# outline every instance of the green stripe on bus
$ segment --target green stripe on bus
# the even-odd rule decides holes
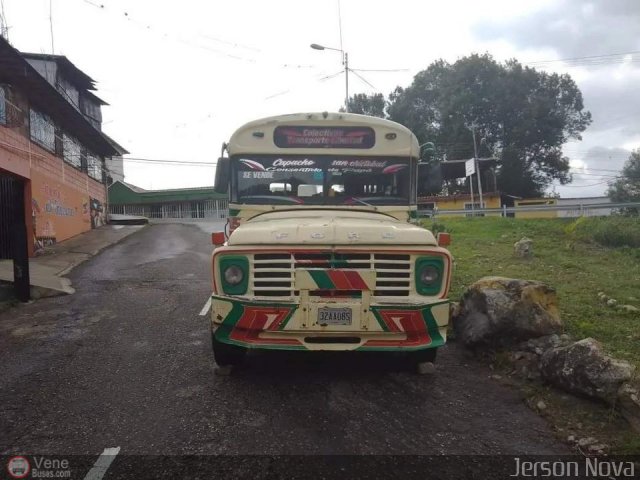
[[[373,308],[371,309],[374,315],[374,317],[377,321],[383,331],[388,332],[389,330],[388,326],[387,325],[381,317],[378,310]]]
[[[323,270],[307,270],[316,284],[320,289],[335,289],[335,286],[330,278],[327,273]]]
[[[281,324],[278,329],[283,331],[293,316],[297,309],[297,306],[292,306],[292,307],[288,314],[284,320]]]

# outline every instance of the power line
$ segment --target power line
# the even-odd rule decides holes
[[[217,163],[217,161],[211,162],[204,162],[181,160],[164,159],[160,159],[137,157],[123,157],[123,160],[140,163],[156,163],[169,164],[186,165],[209,166],[215,166]]]
[[[523,64],[533,68],[540,67],[551,66],[558,63],[563,63],[570,67],[593,66],[599,66],[613,64],[640,63],[640,51],[633,51],[631,52],[613,54],[571,58],[554,60],[549,60],[529,62],[522,62]]]
[[[146,31],[154,32],[160,35],[166,39],[171,38],[175,41],[190,47],[200,49],[238,61],[243,61],[250,64],[255,64],[259,62],[254,58],[250,58],[214,48],[203,44],[187,40],[171,32],[160,29],[152,24],[145,22],[141,22],[132,17],[128,12],[124,10],[118,13],[118,17],[127,21]],[[259,48],[237,42],[233,42],[208,35],[200,34],[196,34],[195,37],[202,38],[216,42],[236,48],[240,48],[258,53],[263,52]],[[310,69],[319,68],[314,65],[290,64],[273,63],[269,62],[269,65],[281,68]],[[104,4],[99,4],[91,0],[82,0],[83,2],[96,8],[102,11],[108,11]],[[116,10],[109,10],[115,14]]]
[[[378,91],[379,90],[362,76],[355,71],[356,70],[349,69],[353,74],[366,84],[372,88],[376,91]]]
[[[355,72],[405,72],[410,70],[405,68],[387,69],[351,69],[350,67],[350,71]]]
[[[536,61],[524,62],[529,65],[532,64],[543,64],[547,63],[568,62],[575,61],[596,59],[600,59],[630,55],[640,54],[640,50],[626,52],[597,55],[567,58],[552,60],[540,60]]]
[[[562,187],[577,188],[584,188],[602,185],[607,184],[609,183],[608,179],[607,181],[604,181],[592,184],[586,185],[562,185]]]
[[[273,98],[277,97],[291,93],[296,90],[295,86],[290,88],[274,93],[264,98],[264,100],[269,100]],[[345,72],[342,70],[333,74],[327,75],[319,78],[316,76],[315,80],[319,82],[323,82],[330,79],[334,78],[340,75]]]

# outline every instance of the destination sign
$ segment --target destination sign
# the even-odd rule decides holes
[[[278,126],[274,131],[274,141],[275,145],[281,148],[337,148],[360,149],[371,149],[375,144],[375,132],[372,128],[366,127],[312,127],[290,126]]]

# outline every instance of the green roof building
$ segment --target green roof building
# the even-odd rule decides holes
[[[228,203],[228,195],[215,192],[213,187],[205,187],[157,190],[146,190],[119,180],[108,187],[109,212],[112,214],[142,216],[151,219],[223,219],[227,217]]]

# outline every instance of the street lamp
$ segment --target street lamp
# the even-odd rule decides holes
[[[336,51],[341,53],[343,57],[343,62],[345,74],[345,110],[348,114],[349,109],[348,105],[349,97],[349,91],[348,74],[349,70],[348,63],[348,53],[340,49],[333,48],[320,45],[315,43],[310,45],[311,48],[317,50],[331,50]]]

